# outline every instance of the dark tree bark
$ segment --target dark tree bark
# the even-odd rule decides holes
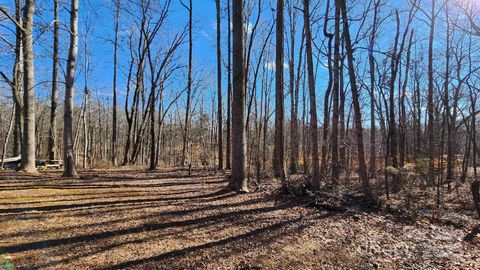
[[[320,174],[324,177],[326,177],[327,171],[328,141],[329,143],[328,137],[330,125],[330,96],[332,91],[333,81],[332,53],[332,43],[334,38],[334,34],[328,33],[327,28],[329,19],[330,1],[327,1],[325,13],[323,32],[324,36],[328,39],[327,46],[327,54],[328,78],[328,82],[324,97],[324,109],[323,118],[324,119],[323,126],[323,139],[321,149],[321,156],[320,163],[321,161],[320,170]]]
[[[407,149],[407,117],[405,103],[407,86],[409,78],[410,67],[411,63],[411,49],[413,40],[414,32],[413,28],[410,33],[409,43],[408,43],[406,59],[404,80],[401,91],[399,102],[399,111],[400,115],[399,122],[399,149],[400,155],[399,166],[403,167],[406,161]]]
[[[393,48],[391,53],[390,66],[389,94],[389,114],[388,121],[389,119],[388,128],[388,151],[389,155],[387,161],[389,166],[396,168],[398,167],[397,152],[397,128],[395,120],[395,85],[397,74],[398,69],[397,60],[397,51],[399,39],[400,31],[400,20],[398,11],[397,9],[395,14],[396,18],[396,29],[394,43]],[[393,175],[392,188],[396,191],[398,191],[399,185],[399,179],[397,175]],[[388,181],[387,177],[385,181]]]
[[[187,95],[184,126],[183,140],[182,155],[182,166],[185,166],[186,157],[186,153],[188,145],[189,137],[189,133],[188,135],[189,129],[191,104],[192,86],[192,77],[193,43],[192,32],[193,28],[192,7],[192,0],[189,0],[189,6],[184,5],[189,13],[189,24],[188,28],[189,34],[189,47],[188,62]]]
[[[117,164],[117,155],[116,151],[117,139],[117,66],[118,58],[117,60],[118,48],[118,38],[119,26],[120,10],[121,4],[120,0],[116,0],[116,12],[114,28],[115,33],[114,44],[114,51],[113,74],[113,95],[112,130],[111,154],[111,161],[113,165]]]
[[[304,24],[306,40],[307,71],[308,77],[308,86],[310,97],[310,124],[311,140],[312,162],[312,185],[314,190],[318,190],[320,187],[320,173],[319,166],[318,143],[318,135],[317,120],[316,103],[315,84],[315,80],[313,62],[312,41],[312,37],[310,21],[310,14],[309,10],[310,0],[303,0],[304,10]]]
[[[353,52],[348,21],[347,11],[346,7],[345,0],[338,0],[341,9],[343,25],[343,30],[345,41],[350,82],[351,87],[354,111],[355,131],[356,138],[357,142],[357,149],[359,169],[358,171],[365,195],[370,198],[374,198],[371,190],[367,172],[364,154],[363,135],[363,130],[361,116],[361,110],[359,100],[359,93],[357,88]]]
[[[277,0],[276,34],[276,92],[275,125],[274,161],[274,176],[281,178],[283,182],[285,178],[284,159],[284,131],[283,127],[284,117],[284,88],[283,90],[284,82],[284,40],[283,36],[284,32],[284,5],[283,0]]]
[[[298,157],[299,153],[298,140],[299,139],[298,132],[298,87],[296,87],[296,78],[295,76],[299,77],[299,73],[295,74],[295,37],[296,33],[297,13],[294,7],[294,0],[288,0],[288,8],[290,23],[290,56],[288,64],[289,66],[289,89],[291,101],[291,108],[290,113],[291,117],[290,122],[290,164],[289,168],[290,174],[296,174],[298,171]],[[300,53],[299,58],[301,58],[302,47],[300,47]]]
[[[338,152],[338,136],[339,114],[339,77],[340,47],[340,4],[338,0],[335,0],[335,21],[334,48],[333,71],[333,104],[332,127],[332,132],[331,136],[332,144],[332,183],[335,185],[339,183],[340,172],[340,168]]]
[[[228,53],[228,60],[227,69],[228,75],[227,84],[228,82],[227,91],[227,114],[226,135],[226,169],[231,169],[231,109],[232,89],[232,85],[231,76],[232,72],[231,65],[231,59],[232,55],[231,50],[231,28],[230,30],[231,13],[230,6],[231,0],[227,0],[227,11],[228,25],[227,29],[228,36],[227,34],[228,43],[227,41]]]
[[[377,24],[379,8],[380,4],[380,0],[374,0],[374,7],[373,22],[370,36],[369,51],[370,92],[370,151],[369,170],[370,178],[376,178],[376,130],[375,107],[375,58],[373,53],[377,31]]]
[[[221,57],[222,59],[221,52],[221,11],[220,0],[216,0],[216,8],[217,30],[217,89],[218,95],[217,93],[218,108],[217,112],[218,128],[218,169],[222,170],[224,165],[223,164],[223,122],[222,118],[223,114],[222,105],[222,72]]]
[[[433,52],[435,28],[435,22],[436,18],[435,11],[435,4],[436,0],[432,0],[431,2],[430,29],[428,53],[428,90],[427,103],[428,123],[427,127],[428,141],[428,149],[429,167],[429,171],[428,175],[430,184],[434,184],[434,146],[435,142],[434,129],[434,106],[433,101],[434,83],[433,56]]]
[[[54,0],[54,32],[53,36],[54,40],[53,45],[53,54],[52,83],[51,102],[50,125],[49,133],[48,150],[48,157],[51,161],[56,159],[57,145],[57,127],[56,120],[57,116],[58,98],[58,70],[59,64],[58,60],[59,48],[59,19],[58,4],[58,0]]]

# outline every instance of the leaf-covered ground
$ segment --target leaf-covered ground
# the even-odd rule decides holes
[[[80,179],[62,180],[59,172],[48,173],[36,178],[17,175],[12,172],[0,172],[0,269],[13,266],[17,269],[398,269],[480,269],[480,241],[477,234],[472,241],[463,241],[476,222],[472,215],[461,215],[466,220],[461,225],[420,217],[408,222],[384,212],[328,211],[302,205],[299,200],[283,197],[271,191],[254,192],[243,195],[222,192],[226,184],[224,175],[197,171],[190,177],[186,171],[166,169],[156,172],[136,170],[96,171],[83,172]]]

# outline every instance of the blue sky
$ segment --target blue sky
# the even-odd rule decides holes
[[[88,83],[94,94],[107,103],[111,102],[112,91],[113,45],[109,40],[113,39],[114,14],[112,0],[80,0],[79,43],[79,53],[77,61],[76,101],[79,105],[83,97],[84,80],[83,75],[84,58],[83,45],[86,29],[86,22],[90,22],[92,29],[89,45],[91,52],[91,73]],[[214,0],[193,0],[194,42],[193,54],[194,72],[203,79],[207,78],[206,83],[204,97],[200,102],[207,105],[211,102],[210,94],[216,91],[216,9]],[[36,81],[38,85],[36,92],[40,99],[47,100],[50,93],[52,31],[43,31],[39,29],[51,24],[53,10],[52,1],[37,1],[37,13],[35,20],[37,26],[35,47]],[[126,76],[125,71],[129,58],[125,32],[129,30],[129,22],[124,9],[121,16],[121,30],[122,36],[119,54],[119,73],[118,86],[120,106],[123,106]],[[166,34],[180,31],[188,22],[188,13],[178,0],[172,0],[171,12],[167,22]],[[390,17],[382,23],[377,42],[377,49],[386,52],[391,48],[393,41],[394,18]],[[61,67],[64,69],[68,51],[68,34],[66,30],[69,20],[67,11],[68,5],[60,9],[62,25],[60,54],[61,58]],[[420,19],[425,17],[419,12],[413,24],[418,42],[415,47],[425,54],[428,29],[425,23]],[[323,108],[323,96],[327,82],[327,69],[320,67],[317,72],[316,90],[319,113]],[[402,30],[406,19],[406,12],[409,8],[408,0],[398,1],[391,0],[381,9],[382,17],[392,12],[393,8],[399,8],[401,12]],[[11,74],[11,66],[13,62],[13,52],[1,43],[0,48],[0,69],[7,74]],[[437,29],[435,43],[435,55],[441,58],[445,36],[443,23],[440,19],[437,23]],[[367,51],[359,49],[356,53],[356,62],[361,75],[366,65],[365,56]],[[10,40],[14,40],[10,30],[11,24],[1,21],[0,26],[0,34]],[[224,15],[222,19],[222,26],[223,56],[226,57],[226,49],[227,21]],[[268,5],[271,1],[264,1],[265,5],[262,20],[266,22],[272,22],[272,14]],[[185,84],[185,73],[179,73],[173,80],[172,87],[177,87]],[[187,65],[187,46],[183,46],[179,52],[181,62]],[[350,16],[355,18],[355,10],[364,10],[366,1],[358,1]],[[14,0],[4,0],[6,6],[13,11]],[[323,19],[319,19],[319,24],[313,26],[313,30],[320,30],[323,24]],[[224,77],[224,101],[226,96],[226,69],[223,73]],[[320,47],[323,39],[321,31],[316,41]],[[318,11],[321,16],[324,12],[323,1]],[[353,23],[351,31],[355,33],[358,25]],[[362,47],[366,47],[365,40],[356,45]],[[379,62],[385,56],[378,53],[377,57]],[[300,32],[302,21],[299,17],[298,32]],[[326,60],[325,55],[319,59],[323,64]],[[61,97],[65,86],[60,85]],[[0,89],[8,89],[6,85],[0,85]],[[163,36],[159,36],[158,42],[164,41]],[[289,102],[287,97],[286,109],[288,113]],[[285,76],[285,83],[288,84],[288,76]],[[371,15],[366,23],[370,25]],[[60,78],[64,79],[64,74],[60,73]],[[300,40],[298,35],[297,40],[297,47]],[[254,50],[259,49],[256,43]],[[64,4],[69,1],[61,0]],[[262,38],[257,38],[260,43]],[[223,0],[222,6],[226,5]],[[287,26],[286,32],[290,31]]]

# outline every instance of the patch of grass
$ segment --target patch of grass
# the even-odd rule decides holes
[[[262,259],[261,261],[261,265],[265,267],[275,268],[276,264],[275,261],[274,261],[271,259],[266,258],[268,259]]]
[[[0,255],[0,270],[15,270],[15,268],[14,266],[9,260],[6,256],[2,255],[1,257]]]

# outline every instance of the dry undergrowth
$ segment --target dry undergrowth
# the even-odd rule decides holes
[[[348,212],[328,211],[304,206],[299,201],[276,195],[269,189],[244,195],[238,195],[221,191],[226,185],[223,175],[210,172],[197,172],[190,176],[183,170],[165,169],[157,172],[147,172],[139,170],[93,171],[81,173],[81,179],[59,179],[60,172],[47,173],[38,178],[20,176],[11,172],[0,172],[0,269],[3,262],[13,265],[18,269],[376,269],[474,269],[480,265],[480,249],[477,239],[468,242],[463,240],[474,221],[472,217],[463,227],[420,218],[410,223],[401,222],[382,212]]]

